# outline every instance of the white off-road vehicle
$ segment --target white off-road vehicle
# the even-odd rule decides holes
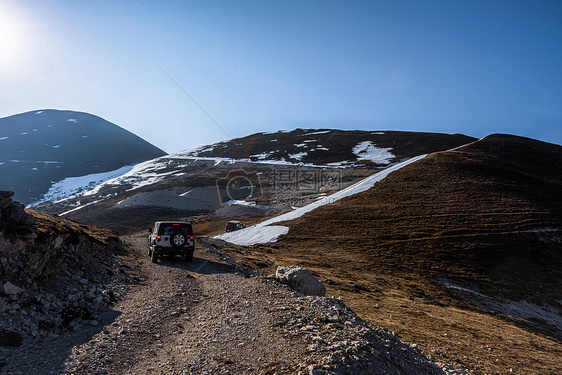
[[[162,221],[154,223],[154,227],[149,229],[150,234],[148,238],[148,254],[153,262],[157,262],[158,258],[162,255],[180,255],[185,257],[185,261],[192,262],[195,245],[195,240],[193,234],[192,223],[172,221]]]

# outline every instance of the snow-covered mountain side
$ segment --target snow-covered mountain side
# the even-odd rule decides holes
[[[421,154],[454,148],[475,140],[468,136],[427,133],[324,130],[297,130],[274,133],[261,133],[184,151],[138,164],[118,176],[107,180],[107,175],[100,176],[92,175],[76,179],[67,179],[54,184],[46,196],[51,198],[51,202],[44,202],[34,208],[90,223],[95,223],[121,231],[148,225],[156,219],[184,217],[214,212],[221,217],[231,217],[263,215],[268,216],[302,206],[342,189],[380,170]],[[96,186],[92,181],[106,180]]]
[[[330,165],[334,166],[354,164],[371,164],[387,166],[390,162],[395,162],[403,158],[447,149],[468,143],[476,139],[460,134],[449,134],[391,131],[348,131],[329,129],[295,129],[295,130],[270,133],[259,133],[185,151],[183,155],[198,157],[220,157],[256,161],[269,160],[320,165]]]
[[[113,171],[128,165],[133,165],[146,160],[165,155],[166,153],[137,136],[122,128],[99,117],[82,112],[53,110],[46,109],[0,118],[0,190],[11,190],[15,192],[15,199],[25,204],[40,200],[53,184],[68,177],[74,177]]]

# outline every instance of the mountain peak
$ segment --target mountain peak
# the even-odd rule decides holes
[[[51,185],[51,181],[57,181],[72,176],[78,176],[114,170],[124,166],[134,164],[167,154],[165,152],[130,132],[97,116],[82,112],[47,109],[42,109],[11,116],[0,119],[0,174],[10,177],[0,180],[0,189],[16,191],[16,199],[27,205],[45,193]]]

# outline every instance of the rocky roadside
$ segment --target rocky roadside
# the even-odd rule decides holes
[[[111,313],[111,307],[124,295],[130,284],[136,282],[138,278],[134,263],[128,258],[125,246],[113,232],[77,223],[58,217],[24,209],[23,205],[11,200],[13,193],[1,191],[0,196],[0,373],[30,373],[28,369],[40,368],[49,369],[49,363],[61,363],[68,355],[68,351],[77,341],[86,340],[101,326]]]

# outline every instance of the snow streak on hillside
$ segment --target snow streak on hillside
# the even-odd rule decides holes
[[[419,160],[423,159],[426,155],[421,155],[400,163],[396,164],[384,170],[366,178],[359,182],[349,187],[331,195],[320,199],[313,203],[290,212],[238,231],[226,233],[214,237],[237,245],[248,246],[263,243],[275,242],[279,236],[288,233],[289,228],[285,226],[272,226],[272,224],[296,219],[317,208],[330,203],[334,203],[343,198],[357,194],[368,190],[391,173]]]
[[[263,164],[275,166],[303,166],[321,168],[325,166],[306,163],[293,163],[282,160],[260,160],[240,159],[217,157],[192,156],[197,153],[195,148],[151,160],[132,166],[127,166],[111,172],[68,178],[53,184],[44,198],[32,204],[34,205],[49,201],[54,202],[78,196],[91,196],[99,193],[102,188],[112,186],[128,186],[127,192],[155,184],[172,175],[180,175],[182,166],[173,166],[175,160],[196,161],[212,161],[215,167],[221,163],[232,164],[239,162],[249,162],[255,164]],[[343,166],[333,166],[331,167],[353,167],[350,161]]]
[[[103,173],[91,174],[85,176],[75,177],[69,177],[61,181],[54,183],[42,199],[32,204],[33,205],[49,201],[55,202],[64,199],[68,198],[111,179],[122,175],[132,169],[132,166],[125,166],[113,171]]]

